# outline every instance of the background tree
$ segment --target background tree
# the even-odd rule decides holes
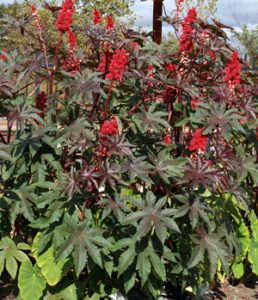
[[[33,49],[37,50],[34,39],[32,39],[31,35],[36,33],[36,29],[30,26],[29,30],[31,34],[25,31],[23,31],[23,24],[25,24],[29,15],[31,15],[30,8],[31,2],[26,1],[19,3],[16,1],[11,4],[1,4],[0,7],[0,49],[7,48],[11,50],[16,49],[23,53]],[[133,14],[131,7],[134,1],[132,0],[127,1],[117,0],[106,1],[94,0],[90,1],[82,0],[78,0],[76,4],[77,9],[74,15],[74,26],[79,26],[83,23],[90,23],[92,19],[92,12],[94,7],[98,8],[103,15],[104,16],[111,15],[115,21],[115,23],[120,25],[124,22],[122,17],[127,17],[127,24],[133,24]],[[55,49],[56,42],[58,38],[58,34],[54,27],[60,6],[61,1],[50,1],[38,0],[33,2],[38,8],[38,12],[40,16],[41,20],[45,20],[44,27],[44,36],[48,35],[47,42],[48,48]],[[81,44],[85,43],[85,39],[81,38],[77,40]],[[9,27],[2,26],[8,22]]]
[[[243,25],[245,26],[242,26],[241,30],[236,30],[233,32],[235,45],[236,47],[243,56],[247,54],[247,59],[251,66],[255,66],[257,64],[258,56],[258,25],[255,26],[257,27],[251,28],[247,25]]]
[[[198,11],[198,16],[203,17],[201,18],[207,19],[210,17],[215,15],[217,8],[217,0],[180,0],[175,0],[176,4],[176,5],[180,5],[182,12],[184,12],[184,13],[190,9],[188,8],[196,7],[196,8]]]

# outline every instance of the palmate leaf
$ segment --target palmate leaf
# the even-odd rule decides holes
[[[256,185],[258,185],[258,169],[256,161],[256,158],[251,156],[252,157],[248,157],[242,160],[237,168],[236,172],[238,175],[238,182],[240,183],[247,177],[248,173],[250,173]]]
[[[22,262],[23,262],[30,259],[29,258],[22,250],[30,250],[30,246],[24,243],[18,243],[16,246],[15,242],[8,237],[5,237],[0,240],[0,277],[5,265],[7,271],[13,279],[15,279],[17,272],[18,266],[17,261]]]
[[[10,204],[11,208],[12,220],[15,221],[16,216],[19,214],[23,214],[25,218],[31,222],[35,221],[34,220],[34,210],[33,212],[34,203],[33,203],[37,197],[37,196],[34,192],[34,188],[30,186],[23,186],[18,189],[10,191],[8,197],[5,197],[6,202]]]
[[[141,128],[140,129],[143,133],[148,131],[150,128],[154,131],[157,132],[163,128],[170,128],[170,126],[165,119],[168,113],[159,111],[155,111],[156,105],[157,104],[153,104],[149,109],[148,111],[144,110],[144,109],[139,113],[135,114],[135,118],[141,121],[140,124]]]
[[[61,235],[63,235],[64,241],[58,248],[57,256],[56,259],[59,260],[67,257],[72,253],[74,260],[76,271],[78,277],[87,262],[87,257],[90,256],[93,261],[103,269],[101,254],[101,248],[108,249],[111,247],[111,243],[102,236],[103,231],[99,228],[94,228],[90,227],[89,222],[85,222],[78,225],[72,218],[65,214],[64,223],[59,228],[55,229],[60,232]]]
[[[102,219],[104,219],[108,216],[109,216],[111,212],[113,212],[120,223],[122,220],[123,215],[124,217],[124,212],[129,212],[130,210],[128,206],[122,202],[120,197],[118,196],[120,195],[115,195],[115,199],[114,200],[109,197],[108,197],[101,199],[102,200],[98,202],[98,205],[104,206],[103,210],[102,211]]]
[[[201,219],[208,225],[210,224],[208,213],[209,212],[213,212],[211,208],[209,208],[197,198],[195,198],[191,195],[181,196],[183,195],[175,195],[174,197],[182,203],[183,203],[183,205],[177,208],[177,212],[175,213],[174,218],[179,218],[188,214],[191,221],[191,225],[193,229],[195,228],[200,218]]]
[[[147,238],[146,239],[138,240],[138,236],[134,236],[132,239],[126,238],[118,240],[113,249],[113,251],[117,251],[118,249],[123,250],[119,258],[118,269],[118,278],[122,275],[125,277],[123,279],[127,281],[125,284],[125,288],[128,289],[128,284],[131,288],[135,280],[135,275],[137,271],[141,279],[141,286],[144,287],[150,278],[151,274],[155,274],[158,279],[164,281],[166,280],[166,273],[164,261],[162,256],[158,255],[155,250],[151,240]]]
[[[118,154],[120,158],[122,158],[126,155],[127,156],[133,156],[133,154],[132,150],[135,146],[125,140],[125,136],[124,135],[120,135],[108,136],[107,134],[106,138],[107,139],[103,141],[103,144],[107,147],[108,151],[108,154],[111,155],[116,153]]]
[[[152,173],[152,165],[146,161],[146,157],[142,156],[141,157],[133,158],[132,160],[128,159],[125,163],[122,170],[124,171],[122,172],[128,172],[129,177],[131,181],[134,181],[136,177],[140,178],[143,181],[147,183],[152,183],[152,181],[149,176],[148,174]]]
[[[27,122],[28,123],[34,125],[32,126],[37,128],[39,123],[40,124],[44,124],[43,120],[40,116],[41,111],[35,108],[33,108],[26,106],[25,101],[23,104],[17,105],[13,107],[9,107],[10,112],[8,116],[8,124],[11,125],[15,123],[17,123],[17,130],[21,130],[22,132],[25,128]]]
[[[164,151],[159,152],[157,156],[154,155],[154,153],[149,152],[149,156],[152,163],[154,167],[153,168],[153,172],[154,172],[158,173],[163,180],[167,183],[169,183],[169,178],[173,176],[181,177],[183,174],[183,167],[185,164],[185,160],[180,159],[182,160],[171,159],[171,155],[166,150],[162,150]]]
[[[154,228],[155,233],[163,244],[165,240],[167,235],[167,228],[168,228],[177,232],[181,232],[180,231],[176,223],[171,217],[175,213],[175,209],[163,209],[167,201],[166,197],[162,198],[157,201],[155,195],[150,191],[148,191],[145,198],[137,201],[133,201],[136,206],[138,206],[139,210],[128,215],[124,220],[125,224],[131,224],[131,222],[140,222],[136,223],[137,231],[140,237],[144,236],[148,233]]]
[[[195,161],[191,159],[188,159],[188,163],[184,168],[184,174],[183,178],[179,181],[182,185],[182,183],[187,183],[191,182],[194,188],[198,187],[199,183],[200,184],[205,188],[212,187],[216,188],[216,184],[220,179],[222,175],[221,170],[210,167],[210,166],[209,162],[202,162],[200,158],[198,156]]]
[[[122,184],[124,182],[121,180],[121,176],[119,176],[119,170],[120,168],[118,164],[112,163],[112,164],[107,160],[106,159],[105,166],[105,167],[101,169],[100,174],[100,186],[105,185],[107,184],[105,183],[109,183],[110,187],[114,189],[115,189],[116,184],[115,183],[117,182]]]
[[[191,119],[193,123],[202,124],[207,124],[207,126],[203,133],[206,134],[211,133],[215,129],[219,128],[224,138],[229,141],[232,136],[232,131],[235,130],[245,135],[245,131],[241,124],[237,121],[243,117],[238,113],[236,109],[227,109],[225,103],[215,103],[214,101],[211,107],[208,103],[202,104],[204,103],[200,104],[200,108],[197,109],[195,113],[191,115]]]
[[[222,241],[218,235],[214,233],[208,233],[203,229],[199,229],[199,234],[192,237],[193,240],[196,246],[192,255],[190,259],[188,267],[191,268],[195,266],[204,258],[204,254],[207,253],[210,265],[210,270],[209,274],[211,280],[216,272],[219,259],[226,274],[228,271],[228,250],[226,246]]]

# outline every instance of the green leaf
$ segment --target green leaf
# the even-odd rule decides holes
[[[1,275],[5,262],[5,266],[8,272],[13,279],[15,279],[17,273],[18,265],[16,261],[17,260],[21,262],[28,260],[29,260],[28,256],[23,252],[22,251],[17,249],[17,246],[13,240],[12,240],[8,237],[4,237],[0,242],[0,272]],[[29,247],[27,244],[23,243],[23,247]]]
[[[165,267],[164,262],[154,251],[150,251],[149,254],[150,260],[151,262],[156,275],[163,281],[166,281],[166,271]]]
[[[255,240],[253,237],[250,242],[249,248],[248,251],[248,258],[252,265],[252,269],[253,273],[255,273],[258,277],[258,241],[255,241]]]
[[[23,252],[19,250],[16,250],[15,255],[14,254],[15,259],[19,261],[20,262],[22,262],[29,259],[27,255]]]
[[[83,269],[87,261],[87,257],[81,252],[86,250],[86,254],[91,257],[94,262],[102,268],[103,268],[100,250],[101,248],[108,249],[112,246],[110,242],[102,237],[102,233],[103,231],[99,228],[91,228],[89,222],[77,224],[78,220],[74,221],[69,215],[65,215],[64,223],[60,226],[58,230],[63,238],[64,242],[58,247],[57,259],[64,258],[70,255],[71,252],[73,252],[74,263],[76,264],[76,272],[78,277],[80,270]]]
[[[118,278],[127,270],[130,265],[134,262],[136,254],[135,249],[133,246],[130,246],[126,251],[122,253],[119,259],[118,270]]]
[[[9,155],[10,147],[11,146],[0,143],[0,159],[11,161],[12,161],[12,158],[10,154]]]
[[[133,212],[127,216],[124,220],[125,224],[132,224],[132,221],[140,221],[138,225],[136,222],[137,231],[141,238],[142,237],[146,236],[151,230],[154,226],[154,228],[156,235],[160,240],[163,244],[167,235],[167,231],[166,228],[168,228],[175,231],[180,232],[178,227],[174,220],[170,217],[175,213],[175,209],[166,209],[162,208],[166,205],[167,200],[165,196],[157,201],[155,195],[151,191],[147,191],[145,199],[140,199],[137,201],[132,201],[140,210]]]
[[[43,276],[40,271],[39,267],[36,265],[33,266],[30,261],[26,261],[21,264],[21,266],[19,271],[18,282],[18,286],[23,300],[38,300],[42,297],[44,289],[46,288],[46,282]]]
[[[141,280],[141,286],[143,287],[148,278],[149,275],[151,271],[151,264],[148,256],[146,252],[142,252],[138,255],[137,260],[137,264],[136,269],[138,270]]]
[[[10,257],[6,259],[6,268],[8,272],[13,279],[15,279],[18,267],[16,260],[12,257]]]
[[[252,209],[251,214],[249,218],[251,223],[251,225],[252,233],[255,240],[256,241],[258,241],[258,220],[254,211]]]
[[[141,125],[143,132],[145,132],[149,130],[151,128],[156,132],[157,132],[163,128],[170,128],[170,126],[165,119],[168,113],[159,111],[154,111],[156,106],[156,104],[153,104],[149,109],[148,111],[144,110],[145,109],[141,110],[141,113],[136,113],[134,117],[141,121],[140,125]]]
[[[45,252],[37,256],[36,260],[38,265],[41,269],[41,271],[47,282],[50,286],[54,286],[55,285],[60,281],[62,274],[62,269],[65,264],[67,261],[67,259],[63,259],[57,262],[56,264],[55,260],[53,247],[49,247]]]
[[[78,278],[80,274],[84,268],[86,264],[88,259],[87,252],[85,251],[85,247],[86,247],[83,242],[81,243],[79,243],[75,248],[73,256],[74,260],[75,272],[76,270],[76,275]]]
[[[244,274],[244,266],[242,261],[238,262],[239,263],[235,262],[234,262],[231,268],[235,278],[240,279]]]
[[[25,243],[22,242],[17,244],[17,249],[22,250],[31,250],[31,246]]]
[[[242,247],[243,254],[247,254],[246,253],[249,247],[250,241],[250,236],[249,231],[247,227],[244,223],[245,222],[241,222],[237,229],[237,236],[241,243]]]
[[[194,252],[193,252],[191,257],[189,263],[188,267],[191,268],[195,266],[203,259],[204,255],[204,251],[205,249],[200,246],[196,246],[198,247],[195,247]]]
[[[125,273],[123,275],[124,287],[126,294],[134,287],[136,278],[136,271],[135,273],[134,268],[130,268],[128,269],[127,269]]]

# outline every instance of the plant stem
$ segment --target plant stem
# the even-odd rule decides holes
[[[4,137],[0,132],[0,137],[3,143],[6,144],[7,144],[7,143],[4,138]]]
[[[105,103],[103,114],[103,119],[105,119],[108,106],[109,106],[111,93],[114,83],[114,79],[113,78],[109,86],[108,94],[107,99]]]

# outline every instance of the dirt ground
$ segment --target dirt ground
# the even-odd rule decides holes
[[[227,282],[223,283],[218,291],[218,296],[214,299],[233,300],[253,300],[258,299],[258,281],[256,281],[252,287],[245,286],[245,285],[240,283],[236,286],[233,286]]]

